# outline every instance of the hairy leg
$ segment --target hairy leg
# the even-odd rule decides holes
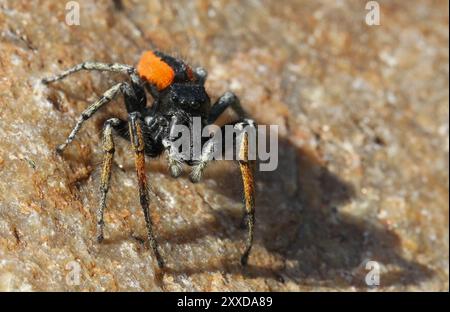
[[[42,82],[46,84],[61,80],[70,75],[79,71],[84,70],[89,70],[106,71],[123,73],[128,74],[134,73],[135,69],[131,66],[123,64],[115,63],[110,64],[106,63],[96,62],[84,62],[74,66],[55,76],[42,79]]]
[[[254,125],[253,120],[246,118],[247,114],[241,105],[238,97],[233,93],[228,91],[223,94],[216,102],[212,107],[210,114],[208,118],[208,124],[214,123],[225,110],[230,106],[238,115],[239,119],[243,120],[249,124]],[[190,176],[191,181],[195,183],[201,179],[203,172],[210,161],[213,155],[214,151],[214,146],[211,145],[211,140],[203,146],[202,153],[200,160],[197,164],[193,166]],[[224,126],[221,130],[223,134]]]
[[[175,178],[180,176],[183,172],[182,165],[182,158],[178,151],[172,146],[172,142],[175,140],[175,135],[174,131],[176,125],[178,124],[179,120],[177,116],[173,116],[170,122],[169,127],[169,139],[164,139],[163,144],[166,150],[167,161],[170,174]]]
[[[149,210],[149,201],[148,184],[145,169],[145,156],[144,154],[145,150],[144,141],[139,113],[129,113],[129,126],[130,138],[135,154],[135,163],[138,180],[140,200],[141,206],[143,210],[147,229],[149,244],[153,251],[160,268],[164,268],[164,262],[158,250],[158,244],[153,233],[152,223]]]
[[[111,170],[115,148],[113,136],[113,129],[119,127],[118,126],[127,122],[120,120],[116,118],[111,118],[106,121],[103,128],[103,133],[102,146],[104,154],[103,160],[101,180],[100,191],[100,203],[99,207],[97,211],[97,241],[99,242],[103,241],[104,237],[104,212],[106,205],[106,197],[110,186]]]
[[[215,151],[217,147],[218,142],[213,139],[209,139],[203,146],[202,149],[202,153],[198,162],[193,166],[191,171],[190,176],[191,181],[195,183],[200,181],[202,177],[204,171],[209,163],[213,158]],[[244,120],[225,125],[221,127],[220,131],[222,135],[222,153],[226,152],[225,151],[225,139],[224,141],[225,126],[232,126],[236,129],[240,129],[238,135],[242,136],[245,131],[241,130],[247,127],[252,130],[256,131],[255,124],[252,119],[244,119]],[[233,146],[236,146],[237,141],[237,137],[233,139]],[[242,141],[242,138],[239,139]]]
[[[65,148],[72,142],[77,134],[81,128],[82,124],[87,120],[92,117],[93,114],[98,111],[99,108],[113,100],[116,97],[124,83],[118,83],[106,91],[96,102],[92,104],[86,109],[82,112],[77,121],[74,127],[64,143],[59,145],[57,148],[57,153],[62,153]]]
[[[249,149],[248,144],[248,134],[244,132],[240,148],[239,149],[240,158],[239,163],[243,184],[245,203],[245,207],[247,226],[248,233],[244,251],[241,258],[241,264],[245,266],[247,264],[249,255],[253,244],[254,230],[255,217],[254,194],[254,178],[253,167],[249,159],[248,154]]]
[[[234,155],[235,159],[238,161],[241,173],[244,193],[245,217],[248,232],[244,251],[241,258],[241,264],[246,266],[253,242],[255,217],[254,214],[255,210],[254,199],[254,160],[249,159],[249,136],[247,130],[256,130],[253,120],[247,119],[233,124],[238,131],[237,137],[233,137],[233,147],[239,143],[237,147],[237,155]],[[208,140],[203,147],[200,160],[192,169],[190,176],[192,182],[198,182],[201,178],[204,170],[212,159],[215,151],[214,150],[217,142],[213,140]],[[225,126],[221,128],[222,135],[224,132]],[[226,147],[222,143],[222,152],[225,152],[223,148]]]

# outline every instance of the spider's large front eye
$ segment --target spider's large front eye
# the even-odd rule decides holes
[[[209,98],[204,89],[200,86],[194,85],[176,84],[172,86],[171,99],[172,103],[184,109],[195,110],[199,109],[203,105],[209,103]]]
[[[171,96],[171,101],[176,105],[184,109],[198,109],[201,104],[196,97],[191,94],[186,93],[182,94],[178,93],[173,93]],[[180,91],[179,89],[178,92]]]

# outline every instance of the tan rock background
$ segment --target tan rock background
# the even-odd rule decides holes
[[[449,98],[448,1],[380,1],[381,26],[365,25],[365,1],[137,1],[80,1],[80,26],[67,26],[65,1],[0,1],[0,290],[231,290],[290,291],[365,290],[366,260],[379,261],[381,274],[379,290],[448,290],[449,249],[448,245],[449,209]],[[80,73],[48,88],[39,84],[39,79],[86,60],[135,64],[144,49],[156,48],[182,56],[193,65],[203,65],[209,72],[207,88],[213,100],[227,90],[233,90],[258,123],[280,125],[280,159],[277,171],[257,173],[257,213],[256,240],[247,270],[237,264],[245,232],[240,226],[242,203],[238,168],[230,163],[211,165],[203,182],[193,186],[185,176],[176,180],[169,177],[163,159],[148,161],[148,174],[152,187],[152,207],[157,236],[170,269],[161,274],[145,244],[144,220],[138,201],[132,154],[124,140],[119,144],[106,217],[106,243],[95,243],[95,211],[98,203],[99,165],[101,160],[100,133],[102,121],[111,116],[125,116],[121,100],[102,110],[83,130],[61,159],[53,154],[54,148],[65,139],[82,109],[122,76],[99,73]],[[74,261],[80,265],[80,285],[70,285]]]

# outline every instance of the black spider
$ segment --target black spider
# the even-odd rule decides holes
[[[211,106],[209,97],[205,90],[204,85],[207,75],[205,70],[201,68],[193,70],[183,61],[157,51],[148,51],[143,54],[136,68],[122,64],[108,64],[96,62],[85,62],[77,65],[54,77],[43,79],[42,82],[46,84],[60,80],[73,73],[83,70],[92,70],[118,72],[126,74],[130,77],[130,81],[119,82],[105,92],[102,97],[82,112],[76,124],[64,143],[56,148],[60,154],[73,140],[84,122],[88,119],[101,107],[115,98],[119,93],[123,94],[128,116],[128,121],[112,118],[105,122],[103,130],[103,146],[104,156],[100,192],[100,205],[97,215],[97,241],[102,242],[104,222],[103,217],[106,201],[106,196],[109,188],[114,148],[113,133],[119,134],[130,141],[135,153],[135,161],[139,187],[140,202],[144,212],[150,245],[156,257],[159,267],[163,268],[164,262],[158,250],[158,245],[153,234],[149,210],[149,199],[145,167],[145,156],[156,157],[165,152],[168,160],[169,171],[174,178],[181,175],[183,162],[192,167],[190,178],[192,182],[198,182],[207,163],[211,160],[214,146],[202,139],[202,153],[199,160],[184,159],[177,150],[170,146],[175,139],[174,130],[175,125],[183,125],[192,130],[192,117],[200,117],[202,126],[212,124],[224,111],[227,107],[232,107],[240,117],[239,121],[232,123],[237,129],[242,129],[246,126],[254,127],[254,122],[246,117],[238,98],[229,91],[219,98],[215,104]],[[245,248],[241,258],[241,264],[246,265],[253,241],[254,215],[254,182],[252,166],[248,156],[248,140],[246,132],[241,132],[239,151],[241,157],[239,162],[242,175],[245,199],[245,213],[248,229],[248,235]],[[154,100],[150,108],[146,104],[146,90],[150,93]]]

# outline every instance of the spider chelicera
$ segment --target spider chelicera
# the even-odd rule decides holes
[[[204,88],[207,72],[202,68],[192,69],[183,61],[158,51],[146,51],[142,56],[136,68],[131,66],[117,63],[84,62],[73,67],[56,76],[43,79],[42,82],[46,84],[61,80],[69,75],[82,70],[90,70],[116,72],[129,75],[129,81],[119,82],[106,91],[99,99],[82,112],[65,142],[57,147],[57,152],[61,153],[74,139],[84,122],[94,115],[100,108],[114,99],[119,93],[123,94],[128,117],[127,121],[116,118],[110,118],[104,123],[102,144],[104,153],[100,191],[100,203],[97,214],[97,242],[103,241],[104,218],[103,218],[107,194],[110,185],[111,169],[115,148],[113,136],[118,135],[130,141],[135,154],[135,164],[139,187],[140,203],[144,213],[149,242],[160,268],[164,268],[164,262],[159,252],[159,247],[153,233],[149,209],[148,184],[145,171],[145,156],[156,157],[164,153],[166,154],[170,173],[173,177],[179,177],[182,172],[182,162],[192,167],[190,178],[192,182],[198,182],[213,153],[214,147],[202,148],[200,160],[186,160],[170,147],[175,138],[173,129],[177,125],[183,125],[192,130],[191,117],[200,117],[203,126],[214,123],[227,107],[231,107],[239,116],[239,120],[230,124],[239,130],[249,126],[255,128],[253,120],[247,118],[238,98],[232,92],[227,92],[219,98],[215,104],[211,106],[210,99]],[[253,241],[254,221],[254,186],[253,167],[248,155],[248,139],[246,131],[240,133],[238,151],[241,156],[238,160],[242,176],[244,194],[245,214],[248,230],[245,248],[241,258],[242,265],[246,265]],[[153,97],[153,104],[147,107],[146,90]],[[208,143],[202,140],[203,147]]]

